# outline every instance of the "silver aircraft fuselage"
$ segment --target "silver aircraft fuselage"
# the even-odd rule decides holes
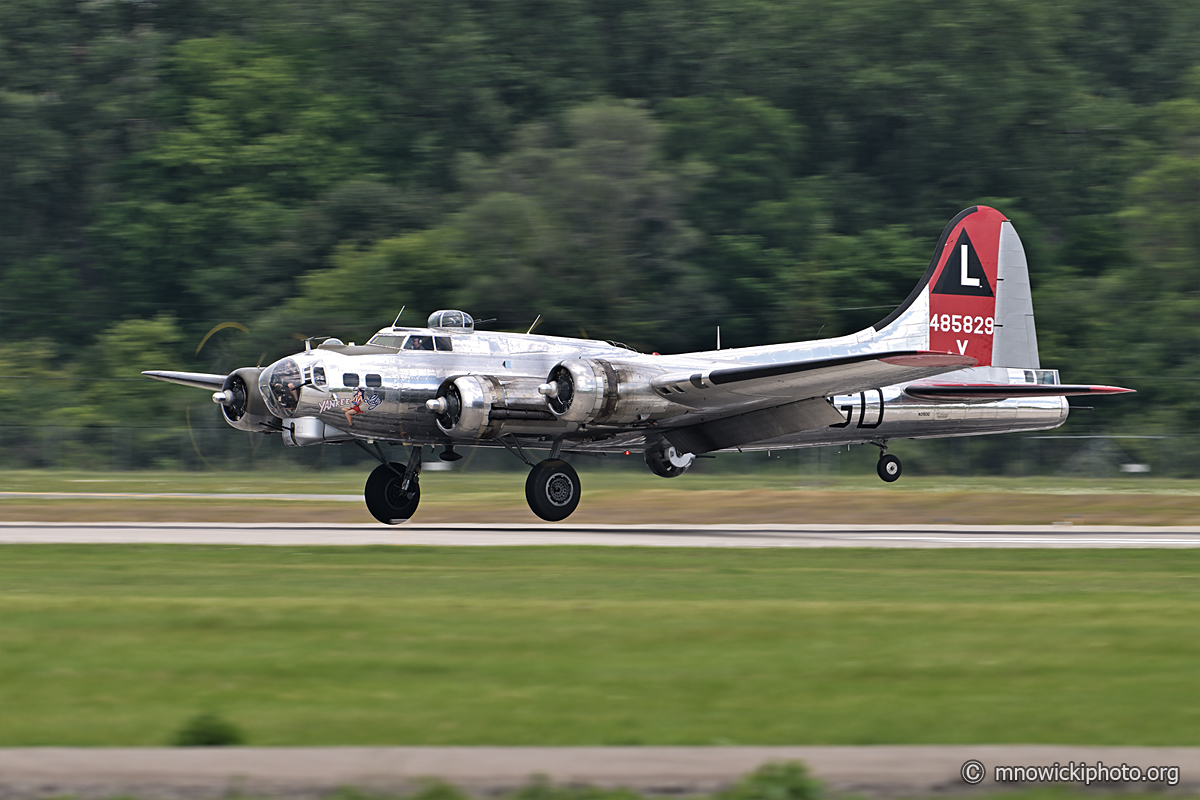
[[[325,345],[278,361],[263,371],[263,387],[277,371],[295,372],[296,396],[270,399],[273,412],[284,419],[318,419],[326,429],[285,426],[284,439],[290,445],[306,445],[354,438],[432,445],[493,445],[495,437],[467,441],[447,435],[437,424],[437,415],[425,406],[449,379],[467,375],[486,376],[501,383],[540,383],[555,365],[570,357],[606,360],[651,376],[710,369],[717,365],[771,364],[783,360],[852,353],[856,348],[824,339],[818,351],[793,344],[712,351],[676,356],[644,354],[596,341],[526,334],[491,332],[456,333],[428,328],[385,328],[374,337],[437,337],[453,349],[441,351],[406,350],[370,344],[361,346]],[[903,383],[830,398],[846,422],[729,448],[744,451],[861,443],[902,438],[937,438],[1052,429],[1066,422],[1069,407],[1065,397],[1036,397],[964,402],[925,401],[905,395]],[[622,403],[640,403],[639,419],[620,425],[579,424],[552,418],[504,419],[502,433],[532,448],[561,438],[563,452],[620,452],[639,449],[648,435],[714,418],[714,409],[694,410],[642,388],[643,398],[622,396]],[[967,382],[1058,383],[1055,371],[975,367],[944,374],[939,378]],[[360,412],[346,413],[361,387]],[[536,409],[539,398],[529,397],[528,407]]]

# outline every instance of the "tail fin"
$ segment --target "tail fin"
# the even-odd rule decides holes
[[[975,358],[980,366],[1035,368],[1040,367],[1027,265],[1022,244],[1009,220],[993,208],[978,206],[961,211],[945,228],[923,278],[904,303],[874,327],[880,340],[900,339],[929,350],[950,352]]]

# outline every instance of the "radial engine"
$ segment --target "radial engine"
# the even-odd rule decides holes
[[[545,431],[551,422],[560,431],[574,431],[596,426],[633,424],[648,421],[667,412],[670,404],[652,390],[650,380],[656,373],[637,366],[595,358],[576,358],[562,361],[551,369],[545,381],[523,377],[506,378],[487,375],[467,375],[447,379],[426,406],[437,414],[439,428],[450,437],[473,440],[495,438],[509,432]]]

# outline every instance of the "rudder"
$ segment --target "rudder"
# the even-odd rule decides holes
[[[1006,220],[1001,227],[998,262],[998,279],[999,289],[995,312],[995,331],[991,362],[994,366],[1035,369],[1040,367],[1031,291],[1026,258],[1021,241],[1012,224]]]

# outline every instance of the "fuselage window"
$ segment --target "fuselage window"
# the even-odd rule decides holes
[[[326,386],[326,377],[324,367],[321,365],[315,365],[312,370],[312,381],[315,386]]]
[[[408,338],[403,349],[408,350],[415,350],[430,351],[434,350],[434,346],[433,337],[422,335],[413,335]]]
[[[452,341],[450,337],[439,336],[434,337],[435,347],[436,351],[442,351],[449,352],[453,350]]]
[[[355,373],[343,373],[343,385],[350,388],[357,387],[359,383],[359,376]]]
[[[378,388],[382,386],[382,380],[380,374],[367,374],[365,377],[365,382],[367,387]]]

